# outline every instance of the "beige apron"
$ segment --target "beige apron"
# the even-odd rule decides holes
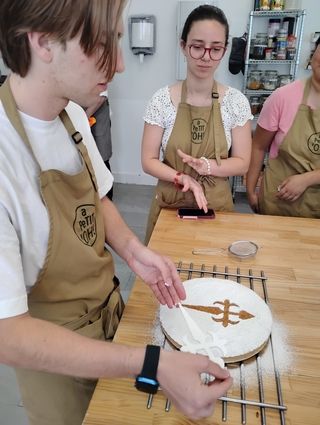
[[[310,89],[311,82],[310,78],[306,83],[304,91],[303,101],[298,110],[292,125],[282,144],[280,145],[278,157],[274,159],[270,159],[264,173],[263,184],[262,189],[259,194],[259,210],[262,214],[320,218],[320,185],[310,186],[297,200],[293,202],[281,200],[277,198],[277,188],[287,177],[312,171],[320,168],[320,109],[314,110],[307,106],[307,101]]]
[[[41,172],[39,177],[42,197],[48,211],[50,222],[50,230],[47,253],[44,265],[28,298],[29,311],[31,316],[46,320],[92,338],[104,340],[112,338],[118,325],[123,309],[123,303],[117,285],[113,282],[114,268],[111,254],[105,250],[105,233],[100,201],[93,169],[81,136],[74,128],[66,112],[62,111],[60,117],[76,145],[83,160],[83,170],[75,175],[68,175],[60,171],[52,170]],[[25,408],[29,417],[30,425],[81,425],[84,416],[96,384],[96,380],[73,378],[54,374],[17,369],[17,375]],[[0,90],[0,95],[6,114],[19,135],[28,147],[32,150],[14,101],[8,79]]]
[[[177,171],[190,175],[201,184],[208,203],[208,207],[218,211],[233,211],[232,195],[228,178],[200,175],[193,169],[182,161],[177,152],[177,148],[194,157],[199,158],[203,156],[209,159],[215,159],[220,166],[221,159],[228,158],[228,148],[222,120],[216,83],[214,82],[212,93],[212,106],[206,107],[196,107],[186,103],[187,92],[185,80],[182,86],[181,101],[179,105],[174,126],[166,148],[163,162]],[[146,236],[146,241],[148,242],[160,212],[161,208],[197,207],[193,193],[189,191],[184,193],[171,182],[159,180],[155,192],[149,215]]]

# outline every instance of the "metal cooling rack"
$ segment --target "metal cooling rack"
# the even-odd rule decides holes
[[[240,377],[240,398],[227,397],[227,394],[219,399],[222,403],[222,421],[227,423],[228,417],[228,404],[233,403],[241,405],[241,413],[240,424],[247,425],[247,406],[253,406],[260,409],[261,425],[267,425],[266,409],[278,410],[279,414],[279,420],[281,425],[286,425],[285,414],[286,406],[284,406],[281,387],[280,374],[277,366],[273,348],[272,335],[270,335],[269,340],[267,344],[271,351],[277,403],[268,403],[265,397],[263,380],[264,380],[260,353],[254,356],[255,360],[259,395],[258,400],[248,400],[246,397],[246,381],[245,362],[233,363],[232,369],[238,368]],[[262,270],[257,274],[250,270],[246,273],[241,272],[239,267],[233,272],[227,265],[222,270],[215,266],[208,267],[204,264],[199,266],[192,263],[186,265],[179,261],[177,268],[182,280],[186,280],[201,277],[216,277],[233,280],[240,284],[244,284],[254,291],[259,289],[266,303],[269,303],[267,288],[267,278]],[[153,395],[149,394],[147,402],[147,409],[152,408]],[[164,409],[167,413],[170,409],[171,403],[167,398]],[[164,347],[170,349],[170,344],[164,336]]]

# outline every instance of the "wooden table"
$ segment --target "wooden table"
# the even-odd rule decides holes
[[[267,277],[267,291],[273,315],[285,325],[288,348],[294,352],[293,364],[290,372],[281,373],[280,379],[283,398],[283,404],[288,408],[283,417],[287,425],[319,425],[320,421],[320,221],[315,219],[279,217],[232,213],[217,213],[215,220],[179,220],[174,211],[163,210],[160,216],[150,243],[151,247],[172,258],[177,264],[181,262],[195,268],[205,263],[206,269],[213,270],[213,264],[220,270],[235,274],[238,268],[246,274],[250,268],[253,275],[260,275],[262,270]],[[132,380],[124,379],[110,380],[100,379],[87,413],[84,425],[100,425],[104,424],[123,425],[220,424],[224,423],[232,425],[241,424],[241,405],[230,402],[226,403],[218,402],[213,417],[199,421],[192,421],[183,416],[173,406],[168,413],[164,410],[166,398],[159,391],[153,400],[151,409],[146,409],[147,395],[135,390]],[[115,338],[115,342],[133,345],[144,345],[151,342],[155,331],[155,317],[158,306],[150,291],[141,281],[137,278]],[[279,411],[274,409],[261,409],[255,406],[247,406],[245,410],[246,423],[250,425],[277,425],[281,423]],[[240,260],[228,254],[227,247],[234,241],[243,239],[255,242],[259,247],[257,255],[253,259]],[[263,382],[265,401],[279,404],[273,379],[266,378]],[[256,398],[258,389],[248,385],[246,396],[247,400]],[[212,248],[211,254],[193,255],[192,249]],[[239,397],[239,389],[234,386],[228,393],[228,397]],[[222,422],[222,407],[227,407],[227,422]]]

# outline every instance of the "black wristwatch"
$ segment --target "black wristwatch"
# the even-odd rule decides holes
[[[160,347],[153,345],[147,345],[145,355],[143,366],[141,373],[136,377],[135,386],[138,390],[151,394],[156,394],[160,383],[157,380],[157,372],[160,354]]]

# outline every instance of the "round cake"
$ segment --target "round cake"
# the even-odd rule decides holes
[[[196,278],[184,282],[187,298],[181,304],[183,308],[169,308],[165,306],[160,306],[160,320],[163,331],[171,342],[178,348],[184,351],[210,355],[208,349],[213,349],[216,357],[220,357],[227,363],[240,361],[250,357],[259,352],[265,345],[271,332],[272,324],[272,316],[269,308],[263,299],[252,290],[241,284],[228,280],[213,278]]]

